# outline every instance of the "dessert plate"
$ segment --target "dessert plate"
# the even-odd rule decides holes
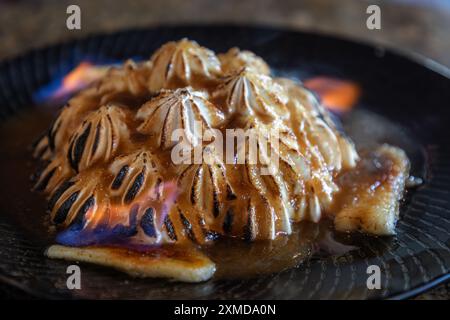
[[[213,280],[196,284],[188,284],[156,279],[135,279],[121,273],[101,267],[82,264],[82,289],[69,291],[66,284],[70,262],[50,260],[42,254],[51,241],[33,230],[43,227],[32,219],[38,209],[18,206],[24,198],[33,195],[14,192],[18,180],[24,180],[27,168],[2,166],[0,178],[8,180],[8,184],[2,183],[0,214],[0,280],[34,296],[51,298],[158,299],[350,299],[405,298],[415,295],[448,279],[450,266],[450,149],[446,144],[450,114],[447,104],[450,99],[450,71],[422,57],[396,53],[366,45],[321,35],[257,27],[215,26],[191,26],[187,27],[165,27],[141,30],[132,30],[104,35],[99,35],[30,52],[0,64],[0,111],[2,132],[10,119],[22,120],[36,108],[46,109],[42,104],[34,107],[39,91],[83,62],[102,64],[149,57],[153,51],[165,42],[186,37],[220,53],[234,46],[253,51],[268,62],[275,74],[305,80],[320,76],[349,80],[361,89],[361,97],[354,110],[342,117],[344,125],[357,142],[367,135],[376,135],[380,140],[404,148],[412,162],[412,174],[425,180],[421,186],[408,192],[403,202],[396,236],[375,238],[355,235],[330,234],[330,240],[322,246],[326,250],[294,268],[275,274],[236,280]],[[373,266],[380,267],[380,289],[369,289],[367,283]],[[12,157],[6,148],[7,143],[3,143],[2,157]],[[10,137],[12,144],[22,137]],[[10,179],[12,172],[17,173],[17,179]]]

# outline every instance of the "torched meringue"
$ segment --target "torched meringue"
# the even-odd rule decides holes
[[[154,98],[143,105],[136,113],[136,119],[141,120],[141,124],[137,128],[138,132],[151,135],[156,139],[156,145],[164,150],[173,147],[178,141],[171,138],[175,130],[182,130],[184,139],[194,145],[198,144],[198,137],[201,135],[200,130],[203,128],[214,128],[219,126],[224,120],[224,116],[220,109],[206,99],[205,95],[188,88],[181,88],[173,91],[164,89]]]
[[[200,85],[221,75],[222,71],[220,62],[215,54],[210,50],[200,46],[196,42],[183,39],[177,42],[168,42],[155,52],[151,59],[152,68],[152,72],[149,78],[148,86],[151,91],[157,91],[161,89],[168,88],[172,89],[196,84]]]
[[[270,121],[279,118],[285,118],[289,117],[289,112],[286,106],[288,97],[283,87],[276,83],[268,76],[257,74],[245,68],[240,70],[236,73],[226,77],[223,81],[213,93],[213,99],[218,100],[220,104],[226,105],[227,113],[231,115],[238,113],[239,115],[250,116]]]
[[[129,61],[122,67],[114,68],[102,79],[70,100],[35,150],[35,156],[49,163],[38,178],[35,188],[44,192],[49,198],[49,209],[54,224],[78,230],[102,228],[121,240],[143,244],[186,242],[205,243],[223,236],[238,237],[248,240],[273,239],[282,234],[291,233],[293,223],[304,220],[317,222],[330,207],[338,190],[335,178],[342,170],[354,167],[359,158],[352,142],[339,131],[326,111],[308,90],[290,80],[272,78],[267,64],[255,54],[234,48],[219,56],[194,42],[184,39],[177,42],[169,42],[156,51],[149,61],[137,64]],[[248,148],[234,148],[230,157],[215,139],[204,140],[202,135],[208,128],[224,134],[231,129],[254,130],[260,139],[255,142],[256,152],[264,161],[255,163]],[[170,157],[177,143],[172,136],[177,128],[181,136],[209,160],[187,164],[174,164]],[[271,133],[274,128],[280,134],[274,140]]]
[[[84,121],[77,129],[69,140],[68,159],[73,169],[78,172],[87,168],[96,162],[102,162],[106,163],[114,157],[117,153],[119,146],[129,139],[129,131],[125,123],[125,112],[120,107],[109,105],[100,107],[99,109],[88,114]]]
[[[261,58],[255,55],[253,52],[244,50],[244,52],[235,47],[223,54],[219,54],[218,57],[222,65],[222,69],[225,74],[230,74],[235,73],[245,68],[250,70],[255,73],[263,75],[270,75],[270,68],[265,61]]]

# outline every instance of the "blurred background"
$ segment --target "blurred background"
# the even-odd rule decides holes
[[[0,0],[0,60],[22,53],[27,50],[100,32],[109,32],[130,28],[163,25],[198,24],[232,24],[265,25],[329,34],[359,41],[374,43],[381,46],[425,56],[450,67],[450,0],[259,0],[121,0]],[[81,30],[68,30],[66,26],[67,7],[73,3],[81,8]],[[366,27],[367,7],[373,3],[381,8],[381,30],[370,30]],[[420,299],[450,299],[449,283],[418,297]],[[21,297],[21,293],[0,285],[0,297]]]
[[[450,1],[446,0],[257,0],[123,0],[0,0],[0,59],[17,54],[28,49],[97,32],[107,32],[128,28],[167,24],[179,24],[194,23],[199,24],[222,23],[271,25],[331,34],[353,39],[377,43],[381,45],[410,51],[427,56],[450,67]],[[81,30],[70,31],[66,27],[66,8],[71,4],[78,4],[81,9]],[[366,25],[367,14],[365,9],[371,4],[377,4],[381,9],[382,30],[367,30]]]

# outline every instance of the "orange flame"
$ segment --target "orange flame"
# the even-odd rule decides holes
[[[58,234],[57,239],[58,243],[66,245],[77,245],[110,244],[117,242],[117,241],[131,245],[140,245],[153,244],[149,239],[142,227],[138,228],[144,212],[138,208],[146,208],[153,207],[155,214],[154,226],[159,234],[166,218],[175,202],[179,191],[175,181],[168,181],[160,184],[157,188],[153,188],[141,195],[130,204],[123,205],[119,204],[110,205],[96,204],[86,213],[82,221],[76,222]],[[135,212],[133,208],[137,208]]]
[[[305,87],[317,93],[320,97],[324,106],[331,110],[339,112],[348,112],[355,106],[360,97],[361,91],[359,85],[354,82],[322,76],[318,76],[304,81]]]
[[[82,62],[63,78],[61,86],[58,88],[52,96],[54,98],[59,98],[64,97],[70,94],[80,90],[86,87],[86,86],[102,77],[105,74],[109,67],[101,66],[97,66],[92,64],[88,62]]]
[[[105,222],[113,226],[122,223],[127,224],[129,217],[131,208],[135,205],[139,205],[141,207],[152,207],[160,214],[157,218],[158,226],[160,229],[166,216],[175,202],[178,195],[178,189],[176,184],[173,180],[172,181],[164,182],[157,188],[153,188],[143,194],[133,201],[133,203],[124,205],[119,204],[115,204],[109,207],[100,206],[96,206],[85,214],[87,222],[86,227],[93,228]],[[155,198],[157,193],[163,191],[160,199]]]

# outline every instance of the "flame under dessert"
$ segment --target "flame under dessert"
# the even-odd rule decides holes
[[[270,67],[256,54],[235,48],[218,55],[192,41],[184,40],[166,43],[154,53],[150,60],[140,63],[129,61],[119,68],[111,68],[103,78],[71,99],[63,108],[46,135],[37,144],[34,153],[44,165],[34,188],[47,194],[51,221],[63,230],[57,237],[58,246],[52,246],[47,253],[51,257],[88,261],[115,267],[134,275],[168,277],[184,281],[201,281],[210,278],[214,272],[214,263],[197,248],[214,242],[223,237],[233,237],[248,241],[271,240],[291,234],[293,224],[305,220],[317,222],[325,215],[334,219],[336,228],[341,231],[359,230],[378,235],[394,234],[399,203],[410,166],[402,150],[384,145],[374,152],[382,160],[385,171],[381,174],[360,158],[351,140],[337,129],[329,114],[309,91],[300,84],[290,80],[270,77]],[[229,129],[245,129],[250,128],[266,138],[275,127],[280,139],[266,148],[280,159],[275,167],[268,163],[268,174],[262,174],[262,164],[250,162],[249,150],[234,150],[233,159],[242,151],[245,157],[241,163],[227,161],[214,143],[203,140],[199,137],[204,130],[215,129],[224,134]],[[199,148],[211,161],[191,164],[173,164],[171,152],[176,145],[171,136],[175,130],[181,132],[182,139]],[[131,246],[151,248],[152,254],[132,256],[123,249]],[[177,258],[176,252],[188,247],[190,264]],[[171,246],[158,252],[159,262],[155,263],[155,249],[162,245]],[[369,180],[367,172],[375,172]]]

